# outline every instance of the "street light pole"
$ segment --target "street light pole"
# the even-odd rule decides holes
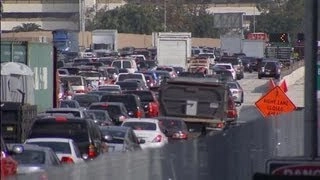
[[[166,4],[166,0],[164,0],[164,32],[168,31],[167,30],[167,21],[166,23],[167,19],[167,15]]]

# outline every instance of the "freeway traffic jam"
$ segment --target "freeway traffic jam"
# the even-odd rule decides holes
[[[53,166],[61,166],[65,164],[75,164],[93,161],[97,158],[106,154],[130,152],[143,150],[151,148],[160,148],[168,144],[192,139],[200,135],[204,135],[209,131],[222,131],[237,124],[238,108],[244,101],[244,92],[239,82],[244,76],[245,72],[250,73],[255,72],[257,80],[267,75],[278,79],[281,72],[281,64],[271,59],[248,57],[244,54],[224,55],[219,56],[218,51],[212,48],[196,48],[192,58],[188,61],[187,68],[173,65],[159,65],[152,50],[144,49],[135,49],[131,52],[123,50],[118,54],[105,54],[99,57],[93,52],[85,52],[81,56],[70,59],[60,60],[65,64],[57,69],[60,90],[59,95],[59,104],[57,108],[51,108],[39,113],[35,118],[23,144],[7,144],[1,139],[5,161],[12,166],[4,171],[5,175],[33,173],[38,172],[42,177],[47,169]],[[144,53],[151,55],[145,57]]]
[[[295,59],[291,58],[292,52],[285,47],[286,58],[280,60],[276,58],[279,54],[264,56],[263,51],[259,45],[265,46],[265,41],[256,41],[247,53],[226,53],[221,48],[203,47],[191,47],[190,39],[191,33],[164,33],[158,37],[159,44],[157,48],[143,48],[125,47],[116,51],[100,48],[97,44],[79,53],[66,52],[65,46],[55,46],[57,55],[54,70],[51,77],[49,68],[50,62],[50,45],[46,44],[41,51],[46,56],[42,59],[48,63],[41,67],[44,62],[35,62],[31,55],[40,51],[34,51],[36,44],[26,43],[31,53],[30,57],[23,58],[35,72],[35,99],[38,110],[28,112],[21,109],[19,103],[3,103],[2,110],[6,109],[7,115],[2,124],[3,134],[1,138],[2,150],[1,162],[9,165],[1,167],[1,177],[14,175],[23,176],[27,174],[38,173],[40,178],[45,178],[46,172],[51,168],[74,164],[86,164],[106,155],[120,154],[159,148],[179,142],[184,142],[223,131],[238,126],[239,110],[246,100],[245,91],[240,82],[251,76],[247,83],[251,84],[252,80],[264,84],[263,78],[273,78],[279,80],[282,74],[282,70],[290,66]],[[22,113],[20,125],[15,127],[8,119],[10,112],[16,108],[15,114]],[[49,90],[56,93],[57,106],[51,106]],[[47,81],[56,81],[56,91],[52,91]],[[15,62],[4,62],[2,68],[10,69]],[[29,94],[23,94],[22,102],[30,100]],[[12,47],[18,44],[3,43]],[[176,41],[186,41],[180,44]],[[49,76],[44,76],[46,71]],[[34,116],[30,114],[36,112]]]

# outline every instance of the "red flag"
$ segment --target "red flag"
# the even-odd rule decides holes
[[[288,88],[285,80],[284,79],[280,85],[280,88],[286,93],[288,90]]]
[[[272,80],[274,79],[270,79],[269,82],[269,90],[273,89],[275,86],[276,86],[274,81]]]

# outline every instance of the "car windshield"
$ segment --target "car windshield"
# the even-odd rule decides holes
[[[22,153],[14,154],[12,156],[18,163],[19,164],[31,164],[35,165],[40,164],[44,164],[45,162],[45,157],[46,159],[45,153],[44,151],[34,150],[24,150]]]
[[[52,137],[56,137],[73,139],[76,142],[86,142],[89,140],[87,128],[86,121],[80,122],[49,122],[45,122],[37,121],[33,125],[31,134],[29,138],[33,138]]]
[[[45,147],[49,147],[50,148],[56,153],[69,154],[71,154],[71,150],[70,146],[68,142],[48,142],[42,141],[44,142],[27,142],[27,144],[33,144]]]
[[[131,127],[134,130],[148,130],[152,131],[156,130],[156,125],[155,123],[145,122],[125,122],[124,121],[123,126],[127,127]]]

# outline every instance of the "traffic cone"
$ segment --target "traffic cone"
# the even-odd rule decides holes
[[[269,90],[273,89],[275,86],[276,86],[274,81],[272,80],[274,79],[269,79]]]
[[[288,88],[285,80],[283,80],[279,87],[286,93],[288,90]]]

